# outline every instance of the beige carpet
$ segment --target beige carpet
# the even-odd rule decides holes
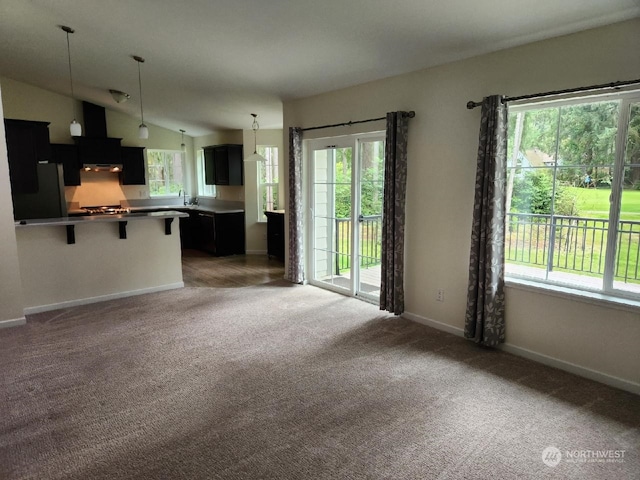
[[[7,479],[493,479],[511,478],[616,479],[640,478],[640,397],[500,352],[484,350],[460,338],[378,312],[375,306],[312,287],[275,282],[263,286],[231,289],[189,288],[30,316],[26,327],[0,330],[0,478]],[[624,457],[615,463],[567,462],[566,451],[624,450]],[[564,456],[555,468],[543,464],[542,451],[548,446],[556,446]]]

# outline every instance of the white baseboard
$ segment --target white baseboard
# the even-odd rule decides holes
[[[575,364],[510,344],[506,343],[499,346],[498,348],[506,352],[535,361],[539,363],[572,373],[576,375],[627,391],[635,394],[640,395],[640,384],[597,371]]]
[[[562,360],[508,343],[498,345],[497,349],[550,366],[592,380],[639,395],[640,395],[640,384],[635,382],[623,379]],[[463,329],[430,319],[408,312],[404,312],[401,316],[412,321],[444,331],[455,335],[463,337],[465,333]]]
[[[24,308],[25,315],[38,313],[65,308],[95,303],[144,294],[176,289],[184,287],[184,282],[179,282],[175,283],[153,287],[98,296],[72,300],[58,303]]]
[[[408,312],[404,312],[401,316],[415,322],[428,326],[462,337],[464,336],[464,330],[460,328],[456,327],[424,317]]]
[[[249,255],[265,255],[267,254],[267,250],[246,250],[246,254]]]
[[[2,328],[6,328],[24,325],[26,324],[26,318],[24,317],[20,317],[22,318],[4,320],[0,321],[0,329]]]

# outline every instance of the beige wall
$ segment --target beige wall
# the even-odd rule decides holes
[[[0,122],[0,243],[2,250],[0,257],[0,326],[24,322],[22,290],[20,272],[17,253],[17,246],[14,223],[10,181],[5,136],[4,122]],[[0,103],[0,117],[2,117],[2,107]],[[0,90],[0,96],[4,93]]]
[[[466,110],[465,102],[498,93],[512,96],[640,77],[640,57],[632,45],[640,45],[640,19],[528,45],[300,100],[284,102],[284,133],[291,126],[308,127],[383,116],[388,111],[415,110],[417,116],[410,121],[408,150],[409,166],[406,207],[406,310],[415,318],[441,322],[447,328],[460,331],[464,323],[478,130],[480,110]],[[566,367],[575,364],[585,373],[590,371],[622,379],[640,392],[640,314],[532,292],[507,288],[507,342],[514,347],[531,351],[540,358],[549,357]],[[352,133],[357,129],[345,127],[311,132],[316,137]],[[377,123],[359,127],[359,131],[385,128]],[[436,291],[445,289],[445,302],[436,302]]]
[[[173,220],[171,235],[165,235],[165,219],[139,219],[127,221],[127,239],[119,239],[118,222],[91,222],[75,226],[76,243],[68,246],[65,226],[19,227],[16,232],[25,309],[46,310],[91,301],[183,286],[178,218]]]
[[[246,244],[247,253],[254,253],[259,254],[267,252],[267,247],[266,232],[267,234],[266,222],[257,221],[262,214],[258,210],[258,191],[257,162],[244,162],[245,189],[245,210]],[[257,134],[257,145],[270,146],[274,146],[278,147],[279,156],[280,178],[282,179],[283,165],[282,157],[283,153],[283,139],[282,130],[259,130]],[[244,130],[243,134],[244,138],[244,158],[248,157],[254,152],[254,134],[253,130]],[[283,199],[282,189],[284,189],[282,180],[281,180],[280,185],[281,192],[278,198]],[[278,208],[283,209],[282,204]]]

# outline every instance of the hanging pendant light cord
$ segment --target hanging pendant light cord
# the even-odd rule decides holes
[[[144,123],[143,106],[142,93],[141,74],[140,67],[140,63],[145,60],[143,60],[139,57],[134,57],[138,63],[139,83],[140,100],[141,116],[141,121],[143,125]]]
[[[70,31],[66,30],[66,35],[68,54],[68,62],[69,72],[70,84],[70,88],[72,99],[75,99],[74,94],[73,82],[72,77],[72,67],[71,58],[70,47],[69,32]]]
[[[75,121],[76,116],[75,112],[76,108],[75,103],[75,99],[72,74],[72,66],[70,48],[70,43],[69,34],[76,32],[70,27],[61,25],[60,27],[66,34],[67,47],[68,55],[69,81],[70,79],[70,91],[73,102],[72,105],[72,113]]]

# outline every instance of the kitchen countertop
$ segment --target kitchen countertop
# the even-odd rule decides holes
[[[49,218],[43,219],[28,219],[15,222],[15,227],[57,226],[73,225],[93,223],[130,221],[131,220],[162,219],[180,217],[187,217],[188,213],[175,210],[148,212],[137,212],[124,214],[102,215],[91,215],[72,217]]]
[[[236,209],[220,207],[212,207],[201,205],[168,205],[164,206],[150,206],[132,207],[128,207],[131,212],[148,212],[168,209],[169,210],[192,211],[206,213],[222,214],[227,213],[243,213],[245,209]]]

